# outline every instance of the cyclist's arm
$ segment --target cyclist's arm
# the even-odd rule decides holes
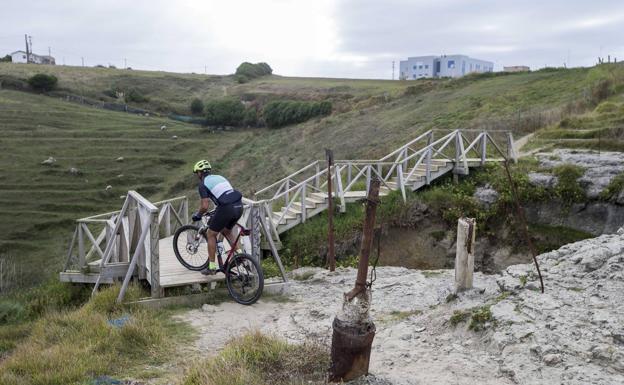
[[[200,206],[198,212],[199,214],[203,214],[209,211],[210,207],[210,193],[206,186],[202,183],[200,182],[198,189],[199,189],[200,201]]]
[[[200,207],[198,211],[201,214],[203,214],[209,211],[210,207],[210,199],[208,198],[201,198],[200,201]]]

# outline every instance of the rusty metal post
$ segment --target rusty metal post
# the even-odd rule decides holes
[[[335,252],[334,229],[333,223],[334,209],[333,199],[332,192],[332,178],[333,156],[333,151],[330,149],[326,149],[327,167],[327,174],[328,202],[328,243],[327,262],[329,266],[330,271],[335,271]]]
[[[376,209],[378,202],[380,182],[378,178],[374,178],[371,183],[367,198],[366,210],[357,276],[354,289],[345,294],[342,309],[333,322],[333,331],[331,353],[331,365],[329,371],[329,382],[346,382],[368,373],[372,343],[376,332],[376,327],[369,315],[370,303],[370,291],[366,286],[366,280],[368,273],[368,265],[375,223]]]

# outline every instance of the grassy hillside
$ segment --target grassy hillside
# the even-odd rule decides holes
[[[149,101],[128,104],[164,114],[174,112],[182,114],[190,114],[190,103],[192,99],[199,98],[205,101],[226,96],[239,96],[247,100],[257,98],[334,99],[339,109],[367,100],[372,96],[388,97],[401,94],[408,85],[404,82],[376,80],[332,79],[310,78],[291,78],[272,75],[244,84],[238,84],[233,76],[169,73],[165,72],[79,67],[26,65],[22,64],[0,63],[0,81],[4,77],[6,82],[24,80],[39,72],[55,75],[59,80],[59,88],[56,94],[70,94],[113,103],[118,100],[109,95],[109,91],[116,89],[128,90],[135,89]]]
[[[163,118],[140,116],[85,107],[59,98],[12,90],[0,90],[0,181],[0,235],[0,252],[22,265],[37,279],[58,270],[75,218],[118,208],[127,189],[137,189],[153,200],[183,193],[194,194],[195,183],[187,168],[198,158],[210,158],[217,170],[232,179],[241,190],[249,193],[322,156],[324,147],[333,147],[337,158],[379,157],[427,128],[451,129],[471,127],[512,129],[519,135],[555,124],[575,113],[584,113],[605,97],[622,92],[624,66],[607,65],[590,69],[553,70],[525,73],[467,77],[457,80],[398,82],[388,81],[267,77],[239,85],[230,77],[105,69],[0,64],[0,79],[24,79],[38,71],[57,74],[62,92],[96,97],[120,81],[141,89],[154,107],[183,108],[196,96],[209,99],[226,93],[246,99],[266,95],[304,99],[330,98],[344,101],[332,115],[276,130],[262,129],[219,131],[174,122]],[[596,84],[606,80],[610,82],[608,96],[595,97]],[[58,160],[53,166],[40,165],[50,155]],[[68,171],[73,166],[81,173],[75,176]]]
[[[25,271],[40,274],[41,270],[52,271],[59,267],[60,256],[64,254],[74,219],[120,208],[121,197],[129,189],[136,189],[148,196],[165,196],[176,182],[183,180],[190,186],[194,182],[188,171],[190,160],[204,156],[208,148],[213,159],[218,159],[236,144],[251,135],[244,132],[227,135],[214,134],[201,135],[198,128],[159,118],[145,117],[94,109],[60,101],[49,97],[14,91],[0,90],[0,165],[0,251],[23,264]],[[58,160],[52,165],[40,164],[50,156]],[[76,168],[79,174],[72,174],[69,168]]]

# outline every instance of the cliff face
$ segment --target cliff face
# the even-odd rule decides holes
[[[500,352],[501,370],[517,383],[528,384],[548,383],[583,384],[611,384],[624,383],[624,295],[624,230],[620,229],[617,234],[606,235],[564,246],[558,250],[539,256],[546,285],[546,293],[542,295],[535,291],[538,287],[532,265],[511,265],[496,282],[502,290],[508,290],[513,294],[491,307],[492,314],[497,323],[490,337],[490,349]]]

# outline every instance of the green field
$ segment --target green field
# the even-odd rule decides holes
[[[505,128],[514,130],[517,136],[559,123],[563,118],[593,110],[592,90],[598,80],[611,79],[616,99],[622,91],[624,67],[611,65],[588,69],[553,70],[491,76],[471,76],[457,80],[418,81],[406,82],[395,81],[264,77],[245,84],[236,84],[232,77],[73,67],[0,64],[0,79],[24,80],[36,72],[53,73],[59,77],[59,90],[48,96],[6,89],[0,90],[0,253],[27,272],[23,282],[35,282],[52,275],[60,268],[76,218],[119,208],[127,189],[136,189],[152,200],[193,192],[195,182],[189,172],[190,165],[199,158],[209,158],[218,172],[227,176],[247,194],[322,156],[324,147],[333,148],[337,158],[376,158],[426,129],[483,128]],[[241,129],[222,131],[180,123],[152,115],[142,116],[98,109],[64,101],[62,95],[79,95],[106,100],[103,92],[121,83],[140,89],[150,100],[139,107],[161,112],[186,111],[193,96],[206,100],[227,94],[247,98],[332,99],[335,108],[332,115],[276,130],[264,129]],[[58,160],[53,166],[41,165],[50,155]],[[81,172],[78,176],[68,172],[73,166]]]

